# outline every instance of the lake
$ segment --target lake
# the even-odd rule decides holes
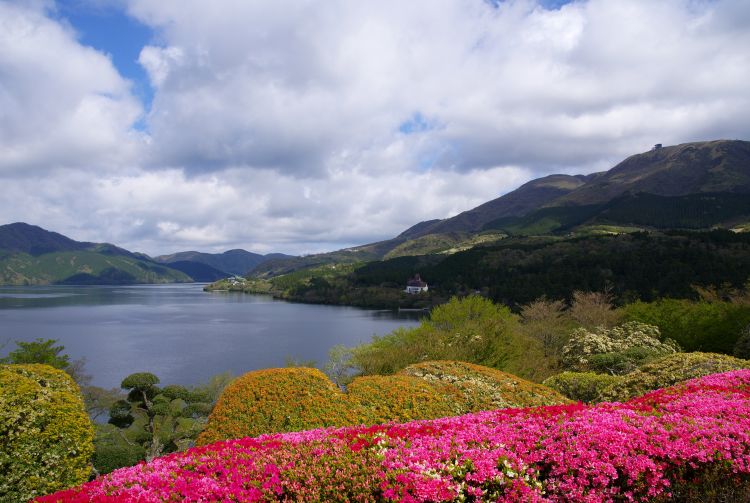
[[[268,296],[220,292],[208,293],[202,291],[203,284],[171,284],[167,285],[100,286],[0,287],[0,347],[0,355],[4,356],[15,347],[14,340],[31,341],[37,338],[58,339],[72,359],[86,358],[85,371],[93,376],[93,384],[105,387],[118,387],[122,379],[133,372],[147,371],[158,375],[162,384],[190,385],[205,382],[210,376],[227,371],[237,375],[252,370],[284,366],[287,359],[292,358],[302,361],[315,360],[320,366],[326,362],[329,349],[338,344],[353,346],[370,340],[373,335],[383,335],[400,326],[412,326],[418,323],[419,313],[366,310],[351,307],[298,304],[275,300]]]

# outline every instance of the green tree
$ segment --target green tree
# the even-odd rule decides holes
[[[159,387],[159,377],[146,371],[129,375],[121,382],[121,387],[128,392],[126,399],[114,402],[111,407],[109,423],[121,429],[120,437],[114,436],[112,431],[103,432],[100,436],[106,445],[107,451],[102,468],[109,469],[116,459],[131,459],[134,452],[142,452],[144,458],[148,461],[165,453],[183,450],[193,445],[195,439],[205,425],[212,406],[210,393],[206,390],[192,389],[177,385]]]
[[[55,345],[59,342],[54,339],[46,339],[38,338],[31,342],[16,341],[17,348],[9,353],[7,357],[0,360],[1,363],[20,364],[37,363],[50,365],[55,368],[67,371],[71,364],[69,356],[62,353],[64,346],[60,345]]]
[[[538,364],[545,359],[540,342],[526,335],[519,329],[518,318],[507,307],[498,305],[480,296],[474,295],[463,298],[453,297],[449,302],[434,309],[429,318],[422,321],[420,326],[410,329],[399,329],[383,337],[374,337],[371,343],[353,348],[351,361],[361,374],[392,374],[411,364],[431,360],[456,360],[488,366],[533,379],[546,377],[549,373],[544,365]]]

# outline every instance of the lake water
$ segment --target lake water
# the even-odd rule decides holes
[[[58,339],[72,359],[86,358],[86,372],[93,376],[93,385],[118,388],[122,378],[134,372],[149,371],[159,376],[162,384],[195,384],[204,382],[211,376],[228,370],[237,375],[252,370],[284,366],[286,359],[315,360],[320,365],[326,362],[328,350],[338,344],[353,346],[370,340],[373,335],[383,335],[400,326],[416,325],[419,314],[366,310],[350,307],[297,304],[274,300],[270,297],[235,293],[203,292],[200,284],[103,286],[0,287],[0,347],[0,355],[4,356],[15,347],[14,340],[32,341],[36,338]]]

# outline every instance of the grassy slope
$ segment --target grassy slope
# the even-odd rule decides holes
[[[38,285],[59,283],[76,275],[82,275],[83,283],[97,283],[96,277],[109,274],[111,276],[113,271],[121,271],[116,276],[119,283],[151,283],[190,282],[190,278],[181,272],[156,264],[126,256],[102,254],[90,251],[66,251],[34,256],[26,254],[0,254],[0,284],[21,285]],[[101,283],[107,283],[102,279]]]

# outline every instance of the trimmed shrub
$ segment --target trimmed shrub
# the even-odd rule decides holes
[[[197,445],[204,445],[214,441],[260,435],[266,433],[295,431],[323,427],[356,424],[362,415],[345,401],[342,393],[323,373],[316,369],[296,367],[298,368],[269,369],[250,372],[240,376],[225,388],[209,418],[206,428],[197,439]]]
[[[750,361],[714,353],[696,353],[680,353],[669,355],[643,365],[633,372],[622,377],[618,382],[603,389],[599,397],[599,401],[625,401],[633,397],[642,395],[650,391],[670,386],[691,379],[721,372],[750,368]]]
[[[463,414],[475,411],[514,407],[525,407],[570,403],[567,399],[552,389],[491,368],[467,363],[450,361],[435,361],[413,365],[392,376],[366,376],[357,378],[350,384],[346,393],[341,392],[326,376],[316,369],[304,368],[273,369],[250,372],[238,378],[224,390],[208,420],[208,424],[196,441],[199,446],[216,441],[279,432],[289,432],[321,427],[354,425],[436,418]]]
[[[467,412],[462,405],[462,395],[456,386],[430,382],[410,375],[395,375],[393,376],[367,376],[356,378],[348,387],[348,402],[354,407],[362,410],[364,423],[371,424],[383,423],[391,421],[403,422],[420,419],[431,419],[459,414]]]
[[[543,384],[559,392],[570,399],[587,403],[597,402],[601,391],[609,386],[616,385],[621,379],[621,377],[607,374],[599,374],[592,372],[573,372],[567,371],[546,379]]]
[[[462,413],[475,411],[517,407],[528,407],[569,403],[567,399],[556,391],[547,387],[492,368],[463,362],[451,361],[432,361],[412,365],[405,368],[399,374],[417,377],[429,382],[449,384],[459,390],[462,400]]]
[[[70,376],[63,371],[42,364],[25,364],[21,365],[0,365],[0,502],[27,501],[35,497],[77,485],[87,480],[91,472],[90,459],[93,453],[93,428],[85,409],[79,388]]]

